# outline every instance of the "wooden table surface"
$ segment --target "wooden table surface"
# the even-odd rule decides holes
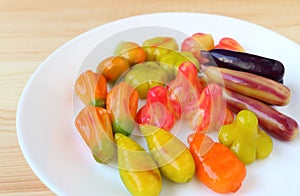
[[[192,0],[166,0],[162,1],[154,0],[150,1],[144,0],[97,0],[6,0],[0,0],[0,194],[17,195],[54,195],[35,175],[24,158],[17,140],[16,129],[16,113],[18,101],[24,87],[30,76],[44,59],[61,45],[78,35],[88,30],[108,22],[135,15],[159,12],[181,11],[207,13],[229,16],[249,21],[271,29],[300,44],[300,0],[265,0],[261,1],[253,0],[244,1],[236,0],[212,0],[208,1]]]

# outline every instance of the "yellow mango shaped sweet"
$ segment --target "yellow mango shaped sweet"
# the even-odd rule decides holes
[[[140,129],[146,140],[151,155],[156,162],[162,174],[169,179],[175,182],[180,183],[186,183],[191,181],[195,173],[195,163],[193,158],[190,152],[183,142],[176,137],[176,136],[169,132],[163,129],[150,125],[140,125]]]
[[[124,184],[130,193],[134,196],[157,196],[160,194],[162,187],[162,180],[161,175],[154,160],[152,158],[141,146],[132,139],[120,133],[115,133],[115,140],[117,144],[118,150],[118,168],[120,176]]]

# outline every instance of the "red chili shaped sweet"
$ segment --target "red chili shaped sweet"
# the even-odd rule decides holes
[[[173,81],[168,84],[167,88],[167,92],[171,109],[177,118],[182,114],[189,122],[193,130],[200,132],[206,132],[214,130],[219,130],[222,125],[230,123],[233,121],[233,115],[231,111],[226,108],[225,100],[223,97],[223,92],[222,87],[215,83],[208,84],[206,85],[205,81],[198,76],[198,71],[195,65],[189,62],[185,62],[180,65],[179,70],[177,77]]]
[[[223,96],[223,90],[221,86],[215,83],[210,83],[205,87],[200,96],[199,101],[199,108],[195,109],[194,111],[190,111],[188,118],[191,123],[193,128],[198,132],[207,132],[216,130],[217,132],[223,124],[227,124],[232,122],[234,118],[232,112],[228,109],[227,109],[225,100]]]
[[[147,98],[146,103],[138,112],[135,119],[138,124],[148,124],[156,126],[166,130],[170,130],[174,125],[176,121],[175,115],[173,113],[169,106],[166,88],[162,86],[157,86],[150,89],[147,94]]]
[[[189,111],[193,110],[198,107],[198,100],[203,89],[203,83],[198,76],[198,71],[196,67],[193,63],[189,62],[185,62],[180,65],[176,78],[167,85],[167,92],[170,104],[171,104],[171,108],[175,114],[176,118],[179,118],[181,114],[186,115]]]

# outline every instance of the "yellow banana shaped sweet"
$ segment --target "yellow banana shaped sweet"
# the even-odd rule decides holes
[[[192,156],[190,152],[183,142],[179,140],[176,136],[169,132],[163,129],[150,125],[140,125],[140,129],[146,140],[151,155],[156,162],[162,174],[169,179],[175,182],[180,183],[186,183],[191,181],[195,173],[195,163]]]
[[[120,133],[115,133],[115,140],[117,144],[118,154],[118,168],[120,176],[124,184],[130,193],[134,196],[157,196],[160,194],[162,187],[162,180],[161,175],[154,160],[152,158],[141,146],[132,139]]]

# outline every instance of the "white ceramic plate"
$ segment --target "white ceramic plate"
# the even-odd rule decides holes
[[[292,91],[291,103],[287,106],[279,108],[279,110],[293,117],[300,123],[300,88],[299,84],[300,68],[300,49],[299,45],[280,35],[260,26],[236,19],[221,16],[193,13],[158,13],[133,17],[110,23],[94,29],[83,34],[66,43],[52,54],[42,63],[26,85],[20,100],[17,112],[17,133],[20,145],[25,157],[35,174],[55,193],[59,195],[130,195],[121,181],[117,170],[109,166],[97,164],[92,158],[73,125],[74,115],[80,108],[80,103],[73,96],[73,84],[79,73],[89,67],[95,69],[96,63],[112,54],[113,49],[118,42],[123,40],[140,42],[153,36],[165,35],[174,36],[180,44],[183,35],[190,35],[197,32],[211,33],[216,41],[225,36],[233,37],[241,43],[247,51],[279,60],[285,64],[286,68],[285,83]],[[300,161],[299,155],[300,149],[300,137],[291,142],[281,142],[274,139],[274,148],[271,156],[262,161],[257,161],[247,167],[247,176],[242,186],[236,195],[300,195],[299,187]],[[195,178],[192,182],[185,184],[177,184],[164,180],[163,189],[161,195],[219,195],[206,187]]]

